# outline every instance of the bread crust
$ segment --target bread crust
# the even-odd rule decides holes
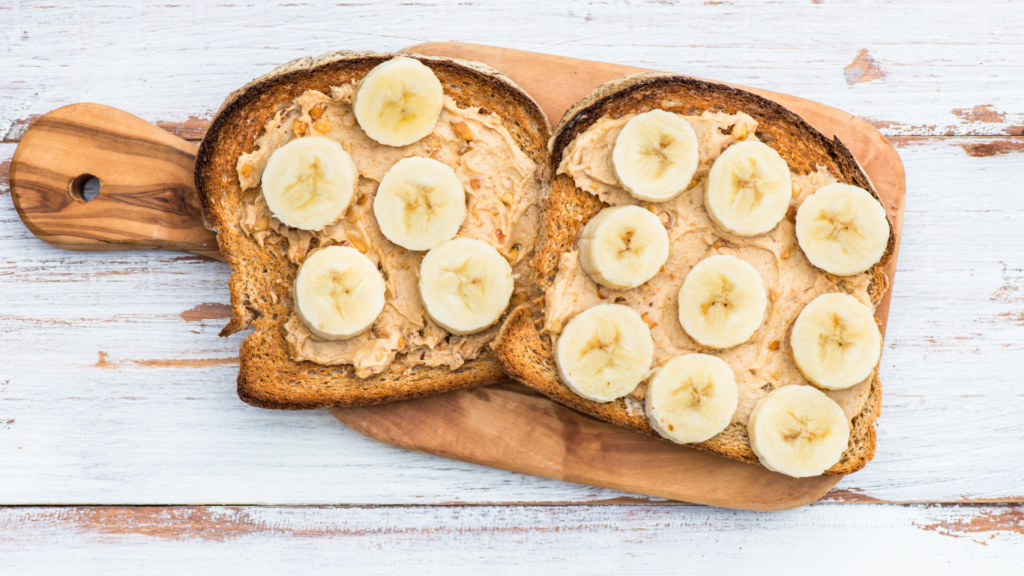
[[[756,94],[720,84],[665,73],[643,73],[624,76],[603,84],[568,110],[557,127],[549,145],[550,190],[543,202],[545,211],[534,267],[541,287],[546,290],[552,285],[561,253],[575,249],[584,224],[606,205],[594,196],[576,187],[570,175],[553,175],[567,145],[602,117],[616,118],[657,108],[688,115],[698,115],[706,110],[748,114],[758,121],[757,138],[773,147],[797,173],[806,174],[823,165],[842,182],[860,186],[882,201],[850,151],[837,138],[830,140],[788,109]],[[607,403],[597,403],[578,396],[560,381],[549,337],[542,333],[544,298],[519,306],[506,320],[495,346],[499,363],[514,378],[557,401],[592,416],[652,436],[664,439],[650,426],[643,414],[629,414],[624,398]],[[857,471],[873,458],[876,442],[874,423],[881,411],[881,383],[875,370],[867,402],[861,412],[851,421],[851,443],[839,462],[824,473],[829,476],[844,475]],[[688,446],[752,464],[759,461],[750,447],[745,425],[732,424],[710,440]],[[888,279],[882,270],[893,256],[895,242],[890,221],[889,243],[881,260],[871,270],[870,298],[877,305],[888,288]]]
[[[288,290],[298,267],[288,261],[282,239],[272,237],[262,247],[238,227],[238,212],[249,194],[242,191],[234,168],[240,154],[253,151],[262,128],[279,109],[309,89],[329,93],[331,87],[359,79],[374,67],[399,54],[349,51],[341,51],[291,61],[231,93],[218,110],[200,146],[196,160],[195,181],[207,227],[217,232],[220,250],[231,266],[230,288],[232,317],[220,334],[226,336],[253,325],[255,331],[241,344],[237,394],[245,402],[262,408],[299,409],[376,404],[494,383],[506,378],[490,348],[459,368],[392,365],[380,374],[360,379],[349,366],[326,366],[307,361],[294,362],[288,354],[284,325],[291,313]],[[444,86],[445,93],[463,107],[476,106],[497,114],[523,152],[541,166],[546,160],[545,145],[550,135],[549,122],[538,104],[507,77],[482,63],[405,53],[431,68]]]

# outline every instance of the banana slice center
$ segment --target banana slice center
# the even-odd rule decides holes
[[[824,435],[813,432],[816,426],[809,418],[803,417],[792,412],[788,412],[788,415],[791,420],[787,426],[783,428],[782,436],[787,442],[796,443],[811,443]]]
[[[716,327],[721,327],[725,325],[728,314],[731,312],[730,306],[734,306],[732,299],[735,289],[735,285],[724,276],[720,276],[717,280],[718,287],[708,292],[710,297],[701,305],[701,310],[708,319],[709,324]]]
[[[705,402],[712,397],[714,386],[705,375],[700,375],[686,381],[676,390],[672,393],[681,398],[680,407],[687,410],[700,410],[702,402]],[[671,424],[668,428],[672,429]]]
[[[286,185],[282,195],[285,202],[299,210],[305,210],[318,201],[325,198],[325,194],[321,191],[320,186],[325,178],[326,173],[319,157],[314,157],[307,170],[299,172],[298,176]]]
[[[393,126],[401,126],[408,123],[409,120],[415,118],[416,103],[420,100],[420,96],[417,92],[410,90],[408,86],[403,86],[400,93],[391,96],[385,101],[381,115],[381,119],[387,124]]]
[[[628,368],[628,360],[631,356],[630,352],[624,346],[622,334],[615,326],[608,323],[601,323],[594,335],[584,345],[580,350],[581,360],[580,364],[588,374],[602,374],[609,370],[620,370]]]
[[[845,213],[825,213],[822,218],[824,231],[821,237],[832,242],[848,255],[858,255],[869,250],[868,240],[856,224],[853,216]]]
[[[459,295],[462,305],[471,312],[476,312],[475,303],[484,301],[486,280],[484,272],[473,265],[472,259],[466,259],[460,264],[453,267],[445,267],[444,272],[451,276],[454,293]]]
[[[735,194],[732,199],[731,207],[734,212],[743,214],[751,212],[761,203],[765,195],[761,189],[759,184],[759,180],[751,178],[734,175],[733,181],[735,188]]]
[[[659,178],[663,176],[667,168],[675,164],[675,161],[670,158],[670,148],[676,149],[681,148],[678,142],[668,137],[662,133],[657,133],[654,138],[649,138],[641,150],[644,160],[649,163],[653,161],[655,165],[649,173],[653,174],[655,178]]]
[[[335,309],[341,317],[346,318],[352,317],[358,308],[359,304],[352,295],[359,287],[363,282],[363,278],[353,279],[334,271],[327,277],[328,288],[324,291],[329,295]]]
[[[436,198],[437,186],[423,186],[413,185],[398,194],[399,198],[406,203],[405,216],[405,227],[408,232],[425,233],[430,230],[432,222],[437,214],[436,209],[446,206],[447,202]]]

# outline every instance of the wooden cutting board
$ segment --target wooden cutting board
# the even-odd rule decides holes
[[[505,384],[378,406],[330,410],[338,419],[362,434],[394,446],[527,474],[691,502],[752,510],[781,510],[816,501],[837,483],[840,478],[795,479],[625,430],[572,411],[512,381]],[[130,114],[100,104],[77,104],[57,109],[36,121],[21,140],[11,164],[11,192],[19,215],[32,232],[52,245],[75,250],[167,249],[219,257],[215,236],[204,228],[192,178],[196,146]],[[640,70],[623,66],[461,43],[432,43],[410,47],[407,51],[477,60],[499,69],[536,98],[554,125],[569,106],[603,81]],[[904,173],[898,154],[874,128],[849,114],[815,102],[746,87],[791,109],[828,136],[838,136],[852,151],[874,183],[893,222],[898,245],[903,213]],[[93,175],[103,183],[98,197],[82,201],[82,186]],[[884,328],[891,295],[887,293],[876,312]],[[890,280],[895,274],[895,257],[887,269]]]

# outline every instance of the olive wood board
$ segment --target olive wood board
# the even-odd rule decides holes
[[[791,478],[757,466],[729,460],[627,430],[570,410],[512,381],[502,384],[384,405],[330,410],[338,419],[361,434],[393,446],[527,474],[682,501],[750,510],[780,510],[804,505],[821,497],[839,481],[840,477]],[[168,249],[220,258],[214,234],[205,229],[193,183],[193,166],[197,146],[133,115],[100,104],[67,105],[38,119],[23,136],[12,160],[10,175],[12,197],[21,219],[34,234],[54,246],[75,250]],[[501,71],[532,95],[555,125],[568,107],[602,82],[642,70],[630,67],[463,43],[449,42],[416,45],[405,51],[482,61]],[[836,135],[848,146],[872,180],[891,219],[898,242],[903,217],[904,171],[896,151],[872,126],[848,113],[811,101],[767,91],[737,86],[765,96],[796,112],[827,136]],[[81,188],[90,175],[100,179],[99,196],[84,202]],[[875,312],[884,329],[888,314],[890,289]],[[886,270],[891,282],[895,272],[895,257]]]

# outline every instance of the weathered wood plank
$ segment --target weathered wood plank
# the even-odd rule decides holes
[[[887,573],[936,574],[1010,574],[1018,572],[1024,547],[1024,509],[1020,506],[850,506],[820,505],[782,513],[753,513],[687,506],[451,507],[317,508],[150,507],[142,508],[0,508],[0,546],[5,574],[138,574],[216,573],[279,574],[322,568],[359,573],[380,573],[404,569],[414,562],[420,574],[476,574],[484,567],[505,574],[557,573],[571,575],[673,573],[683,564],[690,573],[790,575],[796,565],[803,571],[841,575],[871,573],[883,566]]]
[[[240,337],[217,338],[227,304],[227,266],[201,257],[158,252],[76,253],[55,249],[38,240],[21,224],[4,189],[0,187],[0,342],[4,352],[0,376],[0,504],[112,503],[371,504],[431,504],[455,502],[621,502],[622,493],[522,476],[397,450],[369,441],[338,424],[327,412],[265,412],[240,403],[234,394],[235,358]],[[1024,408],[1019,372],[1024,343],[1024,234],[1024,198],[1011,186],[1024,168],[1024,138],[908,138],[895,140],[907,170],[906,226],[883,359],[884,410],[879,423],[879,453],[864,471],[844,479],[828,499],[836,501],[927,501],[1012,500],[1024,498],[1024,424],[1017,416]],[[14,144],[0,144],[0,162],[13,154]],[[1004,152],[987,155],[987,145]]]
[[[624,4],[543,0],[490,4],[441,0],[413,3],[390,1],[329,6],[301,3],[226,4],[209,1],[153,6],[79,2],[44,8],[24,3],[0,11],[4,84],[0,85],[0,137],[16,140],[30,118],[71,102],[91,101],[114,106],[153,121],[174,124],[181,135],[196,136],[195,119],[208,118],[232,89],[288,60],[333,49],[395,50],[414,43],[454,39],[692,74],[797,95],[843,109],[874,122],[886,135],[1024,135],[1024,35],[1017,24],[1024,18],[1024,5],[1005,0],[984,3],[930,2],[926,6],[897,3],[816,3],[782,4],[750,0],[697,3],[647,1]]]

